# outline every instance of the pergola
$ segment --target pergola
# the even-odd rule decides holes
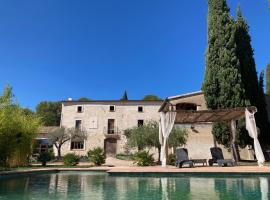
[[[262,166],[265,160],[262,152],[261,147],[257,138],[257,131],[255,119],[254,115],[257,111],[256,107],[241,107],[228,109],[210,110],[201,110],[197,111],[189,110],[176,110],[175,106],[170,103],[169,100],[165,100],[160,109],[160,132],[159,136],[161,145],[162,145],[161,151],[161,155],[162,167],[166,166],[166,156],[165,151],[166,145],[166,141],[172,129],[174,124],[191,124],[206,123],[221,122],[230,123],[232,140],[231,139],[232,147],[232,151],[235,156],[235,160],[238,161],[237,152],[235,145],[236,131],[236,125],[235,121],[241,118],[246,117],[246,127],[248,131],[250,136],[254,139],[254,144],[255,152],[258,162],[259,166]]]

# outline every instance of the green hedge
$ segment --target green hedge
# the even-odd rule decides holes
[[[88,157],[89,161],[93,162],[95,165],[99,166],[105,163],[106,155],[103,149],[99,147],[95,148],[93,150],[89,150],[88,153]]]
[[[80,157],[73,153],[70,153],[66,154],[63,158],[64,164],[67,166],[75,166],[79,163]]]
[[[134,156],[134,160],[136,164],[137,163],[138,166],[150,166],[154,165],[154,161],[153,154],[150,154],[149,151],[139,151],[141,152],[137,152]]]

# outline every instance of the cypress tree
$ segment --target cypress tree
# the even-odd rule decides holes
[[[259,83],[256,70],[256,65],[255,63],[253,50],[251,44],[251,38],[249,34],[249,27],[247,23],[243,17],[239,6],[237,12],[237,19],[235,23],[235,36],[237,48],[237,56],[239,60],[240,64],[240,69],[244,90],[245,88],[245,96],[248,100],[246,106],[253,105],[251,106],[256,106],[258,111],[256,115],[255,114],[257,125],[260,130],[261,134],[260,138],[263,138],[266,133],[268,121],[267,120],[267,116],[265,100],[263,89],[263,84],[264,72],[261,73],[260,79],[260,83]],[[241,123],[243,126],[242,130],[244,130],[245,123]]]
[[[259,129],[260,127],[260,132],[259,137],[260,141],[264,144],[269,144],[270,140],[268,131],[269,129],[268,117],[267,113],[265,97],[264,88],[264,70],[262,70],[260,74],[259,81],[259,99],[261,99],[261,100],[257,106],[258,111],[257,112],[257,118],[256,118]]]
[[[245,94],[242,82],[240,70],[240,63],[237,57],[236,48],[236,44],[234,32],[234,28],[235,28],[233,19],[229,16],[229,9],[226,3],[226,0],[208,0],[208,45],[206,53],[206,67],[205,76],[202,88],[204,92],[207,105],[209,109],[230,108],[240,106],[244,106],[246,102]]]
[[[268,64],[266,71],[266,94],[269,95],[270,95],[270,64]]]
[[[254,55],[253,50],[251,44],[251,38],[249,34],[249,27],[247,23],[243,17],[241,12],[240,7],[238,7],[237,12],[237,19],[235,23],[235,33],[236,49],[237,57],[239,60],[240,66],[240,70],[243,86],[245,90],[245,98],[247,98],[246,106],[253,105],[251,106],[256,106],[258,103],[258,93],[259,95],[258,86],[258,80],[255,62],[253,55]]]
[[[129,100],[128,99],[127,91],[125,89],[125,91],[121,99],[119,100],[125,101]]]
[[[236,32],[236,28],[234,20],[229,16],[229,9],[226,3],[226,0],[208,0],[208,45],[206,53],[206,70],[202,90],[204,91],[206,103],[209,109],[231,108],[249,105],[250,103],[247,98],[241,74],[241,65],[238,57],[237,40],[235,32]],[[236,151],[235,143],[232,143],[229,129],[227,124],[221,123],[214,123],[213,125],[212,132],[217,142],[224,145],[226,147],[232,146],[235,153]],[[241,137],[245,138],[247,134],[242,132],[243,128],[243,123],[238,123],[237,130],[236,143],[241,144],[246,142],[241,141]],[[234,154],[234,159],[239,159],[238,155]]]

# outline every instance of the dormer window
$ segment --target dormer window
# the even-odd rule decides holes
[[[83,107],[82,106],[78,106],[77,109],[77,111],[78,113],[82,113],[83,111]]]
[[[115,106],[110,106],[109,111],[111,112],[115,112]]]
[[[138,107],[138,112],[143,112],[143,107],[141,106]]]

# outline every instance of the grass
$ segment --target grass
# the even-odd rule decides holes
[[[134,155],[130,154],[131,155],[119,154],[118,154],[117,153],[116,158],[120,160],[124,160],[131,161],[135,159],[133,159]]]

